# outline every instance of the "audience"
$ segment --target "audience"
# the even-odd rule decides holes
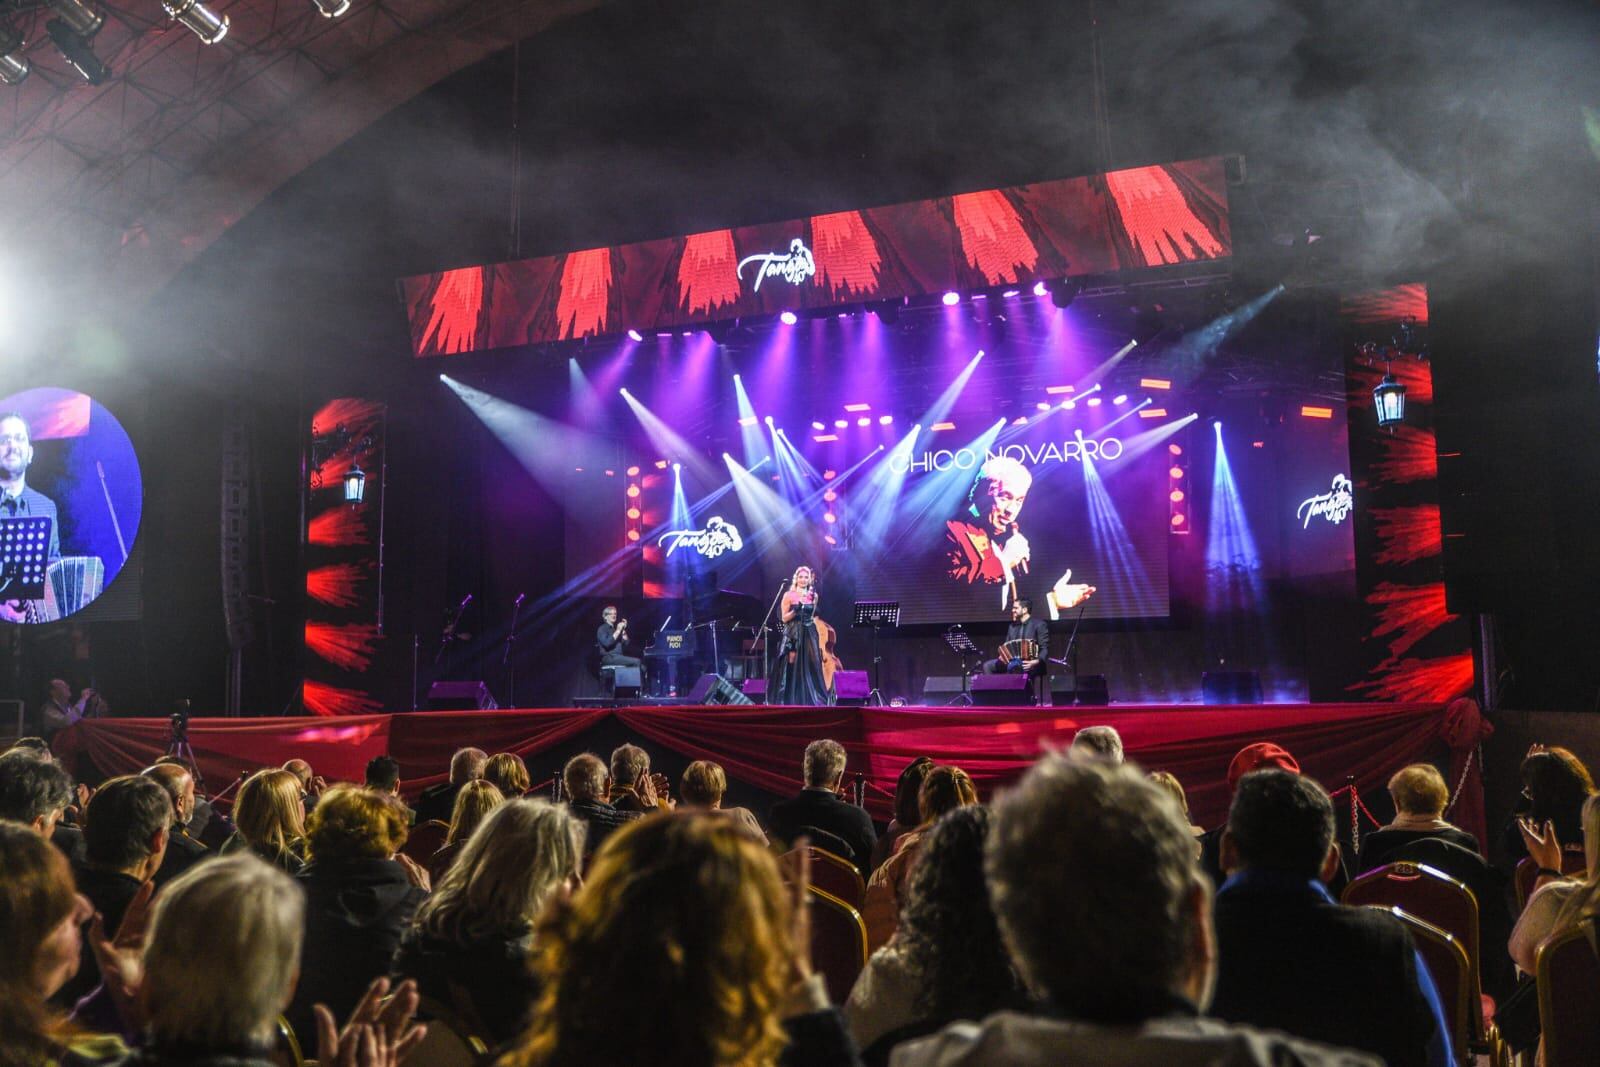
[[[585,823],[587,828],[585,857],[593,854],[613,831],[640,817],[639,812],[622,812],[608,802],[609,780],[607,765],[592,753],[584,753],[570,758],[563,770],[563,785],[570,811]]]
[[[420,993],[443,1007],[493,1047],[520,1034],[538,988],[526,962],[535,922],[548,900],[568,895],[577,885],[583,852],[584,824],[564,807],[540,800],[523,798],[505,802],[488,815],[418,912],[395,957],[392,974],[415,979]]]
[[[512,753],[500,753],[490,757],[485,766],[483,779],[497,787],[505,799],[514,799],[525,795],[531,787],[531,778],[522,758]]]
[[[1552,823],[1555,836],[1562,842],[1576,842],[1582,839],[1581,812],[1587,798],[1596,792],[1594,781],[1587,767],[1568,748],[1532,745],[1519,768],[1523,788],[1521,799],[1502,833],[1502,844],[1512,865],[1528,854],[1519,825],[1520,819],[1526,818],[1539,828]]]
[[[846,802],[839,796],[847,759],[845,749],[838,742],[824,739],[812,742],[805,749],[803,760],[804,787],[795,798],[773,804],[769,819],[770,836],[791,846],[801,835],[809,837],[812,845],[833,852],[856,864],[865,879],[870,873],[869,866],[877,835],[866,809]]]
[[[304,794],[308,813],[314,806],[321,794],[327,787],[326,781],[320,776],[315,775],[309,763],[302,759],[297,758],[286,761],[282,769],[294,774],[299,781]]]
[[[41,754],[32,749],[13,749],[0,756],[0,818],[29,825],[42,839],[51,840],[63,813],[73,798],[72,782],[67,773],[51,760],[47,753]]]
[[[660,806],[660,796],[666,788],[665,777],[651,775],[650,755],[643,749],[633,744],[624,744],[612,751],[609,769],[610,775],[610,803],[620,811],[638,814],[657,810]]]
[[[163,886],[209,855],[211,850],[189,836],[187,829],[193,814],[196,797],[194,779],[189,769],[181,765],[158,763],[142,772],[144,776],[153,780],[167,792],[173,806],[173,820],[165,857],[154,877],[158,887]]]
[[[729,819],[763,845],[767,844],[767,837],[755,815],[746,808],[740,807],[725,808],[721,804],[727,788],[727,778],[724,769],[714,761],[694,761],[686,768],[680,782],[681,805],[678,810],[698,810],[719,813]]]
[[[1437,769],[1430,764],[1418,763],[1403,768],[1389,779],[1388,790],[1396,810],[1395,818],[1386,826],[1363,836],[1356,871],[1364,872],[1388,863],[1395,852],[1416,841],[1431,838],[1440,839],[1475,853],[1479,851],[1479,843],[1473,835],[1445,821],[1442,816],[1449,802],[1448,787]]]
[[[370,760],[366,766],[364,776],[365,787],[377,791],[399,796],[401,791],[401,775],[399,762],[390,756],[380,755]]]
[[[291,875],[299,874],[305,865],[305,819],[304,798],[299,779],[291,772],[279,769],[256,771],[239,789],[233,811],[236,832],[221,848],[222,855],[247,851]]]
[[[428,890],[427,874],[399,852],[409,834],[410,814],[399,798],[352,785],[334,785],[324,792],[307,825],[308,863],[297,879],[305,894],[305,944],[301,980],[288,1014],[296,1033],[310,1033],[312,1004],[326,1004],[340,1017],[351,1011],[370,982],[387,973],[394,953]]]
[[[868,883],[862,914],[867,928],[869,949],[874,950],[886,944],[895,932],[902,904],[905,900],[908,881],[920,858],[922,842],[927,832],[941,816],[960,807],[978,803],[975,787],[969,775],[957,766],[936,766],[928,772],[919,790],[919,807],[920,821],[916,830],[903,835],[897,845],[895,854],[873,873]]]
[[[1222,845],[1222,862],[1230,877],[1216,893],[1215,918],[1219,965],[1213,1010],[1217,1017],[1377,1054],[1391,1067],[1450,1067],[1449,1027],[1426,969],[1401,921],[1379,910],[1339,905],[1324,888],[1339,867],[1333,806],[1326,792],[1309,778],[1277,768],[1247,773],[1237,784]],[[1292,946],[1296,977],[1288,981],[1282,968],[1286,946]]]
[[[1186,821],[1190,819],[1186,793],[1179,779],[1168,771],[1155,771],[1147,775],[1150,781],[1167,792],[1177,803]],[[1189,824],[1191,832],[1196,838],[1196,854],[1199,855],[1201,847],[1200,840],[1205,833],[1204,829],[1190,822]]]
[[[447,781],[427,788],[419,795],[415,810],[417,823],[432,821],[448,822],[452,815],[457,794],[465,784],[482,778],[488,755],[482,749],[467,747],[455,752],[451,759]]]
[[[1011,959],[1001,942],[983,870],[983,852],[991,821],[989,809],[974,804],[949,811],[924,833],[921,851],[894,939],[871,955],[843,1010],[850,1031],[868,1065],[887,1063],[889,1051],[900,1041],[929,1033],[956,1019],[981,1020],[994,1011],[1025,1008],[1028,1001]]]
[[[1538,948],[1552,936],[1600,913],[1600,795],[1591,795],[1584,803],[1581,814],[1582,838],[1586,861],[1586,876],[1581,879],[1559,875],[1562,843],[1553,833],[1541,834],[1530,823],[1523,828],[1530,854],[1541,869],[1540,884],[1530,897],[1510,936],[1509,949],[1513,961],[1523,973],[1534,974]]]
[[[1069,748],[1069,755],[1076,758],[1090,758],[1099,759],[1117,766],[1124,762],[1124,750],[1120,735],[1114,727],[1102,725],[1086,727],[1077,731]]]
[[[1170,797],[1131,767],[1048,754],[997,801],[986,847],[986,874],[1002,938],[1031,992],[1045,1002],[1036,1015],[1001,1010],[980,1022],[954,1022],[935,1035],[899,1046],[890,1061],[897,1067],[1023,1064],[1161,1064],[1167,1067],[1269,1067],[1375,1064],[1375,1060],[1203,1017],[1216,967],[1209,885],[1194,861],[1191,835]]]
[[[483,819],[506,799],[497,787],[486,779],[468,782],[458,793],[444,844],[429,859],[428,867],[431,878],[437,878],[447,870]]]
[[[200,784],[196,780],[196,792],[191,815],[187,827],[187,835],[210,850],[218,851],[234,833],[236,828],[228,817],[213,809],[209,801],[197,791]],[[155,761],[156,765],[170,764],[188,770],[193,769],[187,761],[175,756],[162,756]]]
[[[895,846],[900,836],[915,829],[920,823],[918,796],[922,782],[928,772],[935,764],[931,757],[918,756],[901,771],[896,784],[893,807],[894,815],[885,831],[875,842],[870,864],[874,871],[894,853]]]
[[[1300,772],[1299,764],[1291,754],[1277,744],[1269,742],[1259,742],[1245,746],[1231,759],[1226,776],[1230,799],[1244,775],[1259,769],[1276,768],[1296,773]],[[1226,876],[1221,863],[1221,838],[1226,828],[1225,824],[1200,836],[1201,848],[1201,866],[1214,885],[1220,885]]]
[[[794,924],[806,911],[793,905],[774,858],[725,817],[687,813],[639,820],[616,833],[596,854],[587,882],[568,900],[553,900],[539,926],[533,954],[535,976],[542,989],[528,1029],[499,1063],[505,1067],[544,1067],[548,1065],[661,1063],[682,1067],[721,1067],[738,1064],[859,1064],[837,1012],[827,1009],[820,976],[814,975]]]

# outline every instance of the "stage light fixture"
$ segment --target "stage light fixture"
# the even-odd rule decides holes
[[[1119,394],[1113,398],[1113,404],[1117,406],[1124,405],[1127,401],[1128,398],[1126,394]]]
[[[77,0],[46,0],[47,6],[74,32],[86,40],[93,37],[103,26],[105,21],[104,13],[93,10]]]
[[[1072,399],[1069,399],[1063,402],[1062,407],[1067,410],[1075,410],[1077,405],[1076,400]]]
[[[824,541],[831,546],[837,545],[838,542],[834,536],[830,534],[826,534],[824,537]]]
[[[675,474],[676,475],[680,475],[682,466],[681,462],[672,462],[672,468]]]
[[[773,417],[767,414],[764,418],[765,424],[770,428],[773,424]]]
[[[838,439],[837,434],[818,434],[813,436],[813,440],[819,443],[837,441]]]
[[[1169,390],[1172,385],[1171,380],[1154,378],[1142,378],[1140,382],[1141,388],[1163,390]]]
[[[812,428],[817,431],[824,431],[826,428],[825,424],[820,421],[813,420],[811,424]]]
[[[837,516],[831,511],[825,513],[823,517],[825,522],[832,524],[837,522]]]
[[[343,477],[344,498],[347,503],[358,504],[363,502],[366,479],[366,475],[357,464],[353,464]]]
[[[893,424],[893,416],[889,414],[879,416],[878,420],[878,424],[887,426]]]
[[[630,498],[637,498],[640,494],[640,489],[638,485],[630,485],[627,490],[626,495]]]
[[[930,432],[941,432],[955,429],[955,423],[947,421],[935,423],[930,427]]]
[[[737,420],[739,426],[746,427],[757,425],[757,416],[751,415],[742,417]]]
[[[61,19],[51,19],[46,24],[46,32],[65,58],[89,84],[100,85],[110,74],[110,70],[94,53],[88,40],[75,32]]]
[[[1181,513],[1174,513],[1171,518],[1171,524],[1175,527],[1179,527],[1185,524],[1185,516]]]
[[[840,419],[836,419],[833,424],[835,429],[844,429],[849,425],[848,420]]]
[[[1051,409],[1052,405],[1049,401],[1042,401],[1037,403],[1036,404],[1036,409],[1040,411],[1047,411]]]
[[[630,477],[637,477],[640,472],[640,468],[637,466],[631,466],[626,469],[626,474]]]
[[[1165,408],[1155,408],[1151,407],[1139,411],[1139,416],[1144,419],[1149,419],[1166,417],[1168,413]]]
[[[627,516],[629,519],[638,520],[641,516],[641,511],[636,507],[630,507],[627,511]]]
[[[1175,465],[1169,469],[1169,476],[1175,480],[1183,478],[1185,473],[1182,467]]]
[[[856,423],[858,427],[866,427],[872,425],[872,420],[870,416],[861,416]]]
[[[1060,279],[1050,283],[1047,288],[1053,305],[1059,309],[1064,310],[1070,307],[1076,299],[1082,289],[1081,283],[1065,279]]]
[[[1178,503],[1183,501],[1185,497],[1183,491],[1179,489],[1173,489],[1169,495],[1169,499],[1174,503]]]
[[[823,498],[825,502],[831,503],[837,499],[837,493],[834,489],[829,489],[824,492]]]
[[[844,410],[849,413],[856,413],[870,410],[871,405],[864,402],[844,404]]]
[[[786,310],[780,313],[779,318],[782,323],[787,326],[794,326],[798,321],[798,316],[792,311]]]
[[[1169,445],[1169,452],[1171,455],[1178,456],[1183,454],[1183,450],[1180,444],[1173,443]]]
[[[1045,282],[1041,280],[1036,282],[1032,288],[1032,293],[1037,297],[1045,297],[1048,293],[1048,288]]]
[[[1387,370],[1383,379],[1373,392],[1375,410],[1379,427],[1394,432],[1394,428],[1404,422],[1406,387],[1395,379],[1391,370]]]
[[[230,21],[226,15],[219,16],[198,0],[162,0],[164,9],[170,17],[192,31],[204,44],[211,45],[218,43],[227,35]]]
[[[824,481],[831,481],[837,478],[837,471],[830,469],[824,471],[823,475]]]
[[[21,53],[25,43],[20,33],[10,26],[0,26],[0,81],[7,85],[18,85],[29,75],[31,68],[30,63]]]
[[[340,17],[347,13],[351,6],[352,0],[311,0],[315,8],[323,17],[332,19]]]
[[[1020,290],[1016,289],[1007,289],[1001,294],[1003,298],[1014,298],[1020,295]]]
[[[942,297],[942,303],[948,307],[952,307],[960,303],[961,297],[959,293],[954,291],[946,291]]]
[[[1097,407],[1101,405],[1102,401],[1102,397],[1094,396],[1096,397],[1090,397],[1087,401],[1088,407]]]
[[[639,530],[635,529],[631,529],[627,531],[627,537],[630,542],[636,542],[640,540],[641,535]]]
[[[643,335],[636,329],[631,328],[626,332],[629,339],[635,342],[642,342],[644,339]]]
[[[666,460],[662,459],[658,459],[654,465],[656,469],[661,470],[666,468],[668,464]]]

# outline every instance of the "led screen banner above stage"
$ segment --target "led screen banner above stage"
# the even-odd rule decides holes
[[[401,282],[415,356],[420,358],[622,333],[674,328],[839,305],[1219,259],[1232,252],[1223,159],[1215,158],[1127,170],[589,250],[406,278]]]

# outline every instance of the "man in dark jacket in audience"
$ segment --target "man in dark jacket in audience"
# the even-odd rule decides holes
[[[165,858],[154,876],[158,887],[165,885],[211,854],[210,850],[189,835],[188,828],[193,816],[196,799],[194,777],[187,767],[173,763],[160,763],[144,770],[143,775],[153,780],[167,792],[173,806],[173,822]]]
[[[801,836],[810,836],[813,845],[833,852],[841,844],[849,849],[850,854],[842,857],[856,863],[864,878],[870,874],[870,860],[877,836],[870,817],[864,808],[846,802],[839,796],[847,758],[846,751],[837,741],[823,739],[810,743],[804,752],[803,770],[805,786],[795,798],[773,804],[770,815],[770,837],[792,844]]]
[[[585,859],[592,855],[613,831],[640,817],[640,811],[621,811],[608,801],[610,781],[607,765],[594,753],[583,753],[570,759],[563,769],[563,786],[569,807],[574,815],[584,820],[588,827],[585,843]]]
[[[1316,782],[1290,771],[1270,769],[1245,774],[1238,782],[1222,844],[1222,864],[1230,875],[1216,894],[1215,913],[1220,965],[1213,1012],[1220,1018],[1370,1052],[1383,1057],[1389,1067],[1451,1067],[1450,1033],[1435,990],[1408,932],[1397,919],[1378,910],[1341,906],[1325,890],[1339,863],[1332,803]]]
[[[482,778],[488,755],[482,749],[467,747],[454,752],[450,764],[448,781],[424,789],[414,805],[416,825],[431,821],[451,822],[456,798],[463,786],[472,781]]]

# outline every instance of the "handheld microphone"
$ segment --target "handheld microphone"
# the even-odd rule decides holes
[[[519,607],[524,602],[526,594],[524,593],[519,593],[519,594],[515,601],[515,606]]]
[[[463,599],[458,607],[458,612],[463,611],[473,599],[473,594],[469,593]]]

